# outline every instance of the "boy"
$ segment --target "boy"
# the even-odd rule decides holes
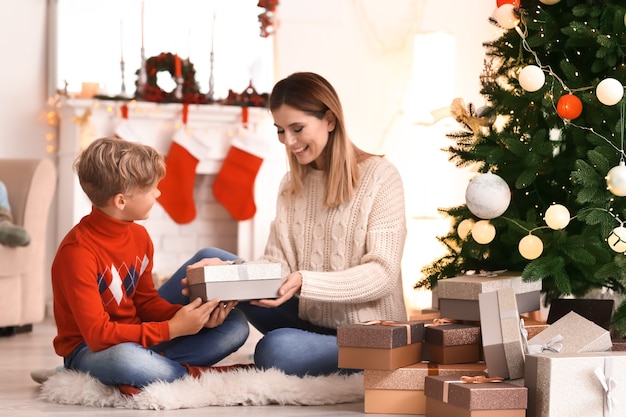
[[[151,147],[114,138],[103,138],[95,141],[85,149],[74,164],[82,188],[92,203],[92,211],[69,232],[60,244],[52,266],[52,283],[57,334],[53,342],[56,353],[64,358],[65,368],[89,373],[105,384],[118,386],[124,394],[135,394],[142,387],[156,381],[172,381],[188,374],[195,376],[242,346],[248,335],[249,329],[244,313],[234,309],[235,301],[224,302],[214,299],[203,304],[199,298],[185,305],[173,304],[160,296],[154,286],[152,276],[153,244],[145,228],[134,221],[146,219],[160,193],[157,186],[166,173],[164,159]],[[197,259],[192,259],[170,278],[180,280]],[[203,264],[222,261],[204,259]],[[181,300],[180,294],[170,298]]]

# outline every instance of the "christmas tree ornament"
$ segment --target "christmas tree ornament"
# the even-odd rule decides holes
[[[512,29],[519,24],[520,18],[518,14],[515,10],[515,5],[507,3],[496,8],[494,12],[493,17],[495,19],[499,26],[505,29]]]
[[[568,209],[564,206],[560,204],[554,204],[548,208],[545,213],[544,220],[549,227],[554,230],[560,230],[565,228],[569,224],[570,220],[570,213]]]
[[[581,115],[583,107],[582,102],[578,97],[572,94],[567,94],[560,97],[557,103],[557,113],[563,118],[569,120],[575,119]]]
[[[626,196],[626,166],[624,161],[620,161],[619,165],[610,169],[605,179],[606,179],[608,190],[615,195],[621,197]]]
[[[607,243],[612,250],[619,253],[626,253],[626,228],[621,225],[613,229],[613,230],[607,239]]]
[[[238,135],[234,137],[226,157],[213,185],[213,192],[215,197],[227,210],[235,220],[240,221],[251,219],[256,212],[254,185],[257,174],[267,154],[269,147],[266,139],[242,127]]]
[[[461,221],[457,227],[457,233],[462,240],[465,240],[469,234],[470,234],[475,223],[474,220],[470,219],[465,219]]]
[[[481,220],[475,223],[471,231],[472,238],[479,244],[487,244],[491,242],[495,238],[496,232],[495,227],[487,220]]]
[[[542,254],[543,250],[543,243],[540,238],[534,235],[530,234],[520,240],[518,247],[519,252],[524,258],[529,260],[533,260],[537,258]]]
[[[481,219],[492,219],[500,216],[506,211],[510,203],[511,197],[511,192],[506,182],[499,176],[490,172],[476,175],[469,183],[466,189],[465,198],[468,209],[477,217]]]
[[[552,5],[556,4],[560,2],[560,0],[538,0],[542,3],[548,5]]]
[[[528,65],[521,70],[518,77],[519,82],[521,87],[525,90],[529,92],[533,92],[537,91],[542,88],[545,82],[545,75],[541,68],[535,65]]]
[[[603,104],[608,106],[612,106],[620,102],[623,96],[624,92],[624,88],[620,81],[619,81],[614,78],[607,78],[598,83],[596,90],[596,95],[599,101]]]

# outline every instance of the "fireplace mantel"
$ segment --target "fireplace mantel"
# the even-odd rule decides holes
[[[122,105],[126,103],[128,110],[125,132],[133,136],[123,138],[151,145],[163,155],[167,155],[175,130],[182,126],[183,105],[175,103],[165,104],[131,101],[127,102],[108,100],[67,98],[59,101],[57,109],[60,117],[57,159],[59,176],[57,222],[57,239],[59,243],[68,231],[92,208],[81,188],[72,166],[81,149],[97,138],[114,135],[122,120]],[[237,223],[237,248],[239,256],[249,259],[254,259],[262,254],[269,231],[269,226],[275,212],[274,202],[279,183],[287,168],[284,149],[275,138],[275,132],[268,109],[249,107],[247,118],[247,128],[268,139],[268,156],[262,165],[255,182],[255,197],[257,211],[253,219]],[[213,175],[218,173],[228,150],[232,139],[242,126],[244,108],[237,106],[213,105],[199,105],[191,104],[188,112],[187,127],[193,131],[193,136],[208,146],[207,154],[199,162],[196,169],[197,175]]]

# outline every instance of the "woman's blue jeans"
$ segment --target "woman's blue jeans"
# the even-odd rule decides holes
[[[87,372],[105,384],[112,385],[122,384],[142,387],[158,380],[170,382],[188,374],[187,368],[182,363],[197,366],[210,366],[218,362],[237,350],[245,343],[249,334],[249,327],[245,316],[241,310],[233,309],[222,324],[215,328],[205,328],[195,335],[184,336],[147,348],[134,343],[122,343],[94,353],[84,344],[75,349],[64,361],[66,368]],[[206,248],[199,251],[173,274],[171,278],[159,288],[159,295],[174,304],[188,304],[189,298],[181,294],[182,288],[181,280],[186,274],[186,266],[205,258],[217,257],[226,260],[236,259],[234,255],[216,248]]]

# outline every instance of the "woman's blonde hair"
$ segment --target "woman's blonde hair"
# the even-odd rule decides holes
[[[335,128],[329,135],[328,142],[321,154],[324,166],[316,167],[324,172],[326,181],[325,202],[327,206],[334,207],[352,199],[359,179],[357,163],[359,157],[367,154],[354,145],[347,136],[342,106],[334,87],[325,79],[317,74],[309,72],[299,72],[291,75],[277,83],[270,94],[269,105],[271,112],[284,104],[316,117],[321,120],[329,110],[334,116],[336,121]],[[302,189],[308,167],[300,164],[292,153],[287,152],[291,173],[291,186],[292,192],[297,193]]]
[[[165,175],[165,165],[164,158],[152,147],[138,143],[130,142],[114,137],[99,138],[93,142],[79,155],[74,164],[81,187],[92,203],[97,207],[103,207],[112,196],[121,193],[127,195],[131,195],[136,192],[150,191]]]

